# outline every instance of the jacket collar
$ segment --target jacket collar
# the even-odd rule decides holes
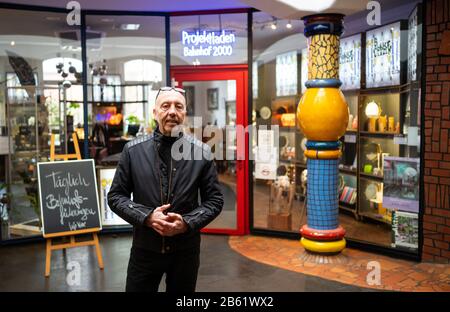
[[[180,131],[178,135],[178,137],[166,136],[162,134],[159,128],[159,126],[158,124],[156,128],[154,131],[154,137],[155,141],[160,142],[164,142],[173,143],[182,137],[183,137],[184,131]]]

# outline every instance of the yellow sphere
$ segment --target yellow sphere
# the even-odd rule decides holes
[[[308,140],[321,141],[337,141],[344,134],[348,124],[349,114],[349,110],[344,96],[340,89],[336,88],[308,88],[300,100],[297,110],[297,118],[299,122],[299,127],[306,136]]]

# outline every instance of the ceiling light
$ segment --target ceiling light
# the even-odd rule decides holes
[[[10,44],[11,46],[15,46],[15,41],[11,41]]]
[[[270,27],[271,27],[272,30],[276,30],[277,28],[276,22],[272,23]]]
[[[138,30],[140,26],[140,24],[121,24],[121,29],[124,30]]]
[[[285,4],[293,8],[301,11],[320,12],[329,8],[337,1],[335,0],[319,0],[309,1],[289,0],[279,0],[277,1]]]
[[[286,28],[291,29],[292,27],[291,21],[288,21],[287,25],[286,23]]]

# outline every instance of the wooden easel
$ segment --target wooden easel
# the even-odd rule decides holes
[[[99,232],[101,228],[94,228],[90,229],[64,232],[52,234],[45,235],[46,241],[46,258],[45,277],[50,277],[51,257],[51,252],[54,250],[64,250],[68,248],[78,247],[85,246],[95,246],[98,263],[100,269],[103,270],[104,266],[97,232]],[[76,133],[73,133],[72,136],[76,154],[63,154],[55,155],[55,138],[53,133],[51,136],[50,161],[76,159],[81,160],[81,156]],[[88,233],[92,233],[92,240],[77,242],[75,239],[75,235],[85,234]],[[59,237],[65,237],[65,236],[70,238],[70,243],[65,243],[53,245],[52,242],[52,238]]]

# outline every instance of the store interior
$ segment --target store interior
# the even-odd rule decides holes
[[[307,166],[304,154],[306,139],[298,128],[295,112],[307,80],[308,43],[303,33],[303,22],[298,19],[279,19],[262,12],[252,12],[252,42],[248,42],[247,13],[209,14],[170,16],[170,53],[166,51],[165,15],[86,14],[86,76],[87,120],[83,104],[83,74],[81,28],[67,25],[65,13],[1,8],[0,33],[0,159],[0,196],[2,200],[2,240],[18,239],[40,235],[40,215],[37,197],[36,163],[49,160],[50,139],[53,134],[57,152],[71,152],[75,148],[71,136],[75,131],[82,152],[87,141],[87,156],[95,159],[105,228],[118,229],[130,227],[107,208],[106,197],[123,146],[132,139],[152,132],[155,126],[152,116],[156,93],[168,80],[167,66],[183,66],[247,64],[251,83],[250,124],[257,126],[279,125],[279,141],[276,163],[268,165],[271,171],[270,178],[261,178],[257,161],[251,162],[252,219],[249,226],[252,230],[296,234],[307,219]],[[348,239],[414,254],[418,252],[418,211],[402,210],[395,200],[386,201],[386,193],[395,199],[399,192],[407,200],[418,201],[420,168],[420,139],[421,15],[420,1],[404,1],[386,4],[380,25],[367,25],[365,11],[358,12],[344,17],[345,31],[340,41],[340,70],[341,88],[349,107],[350,120],[345,134],[342,138],[342,154],[339,170],[340,174],[339,219]],[[233,80],[191,81],[183,85],[187,92],[188,111],[187,126],[192,126],[194,116],[202,117],[202,127],[213,125],[223,128],[236,124],[236,85]],[[236,37],[231,55],[220,57],[196,57],[185,55],[182,32],[200,30],[231,29]],[[237,196],[236,161],[218,161],[216,163],[226,201],[222,215],[209,228],[237,228]],[[250,140],[251,150],[260,145],[261,136],[256,131]],[[392,64],[376,63],[371,56],[383,56]],[[388,50],[378,42],[389,42]],[[399,229],[400,220],[404,221],[404,228]],[[253,60],[248,59],[250,47]]]

